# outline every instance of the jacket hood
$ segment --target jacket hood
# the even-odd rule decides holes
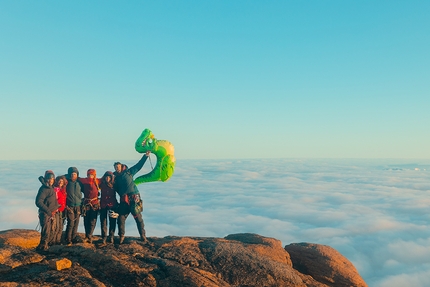
[[[68,176],[70,177],[73,172],[77,173],[77,174],[79,178],[79,172],[77,168],[75,167],[69,167],[68,170]]]
[[[65,176],[57,176],[55,180],[54,186],[58,186],[59,181],[62,179],[64,183],[64,186],[66,186],[68,182]]]
[[[53,186],[51,186],[50,187],[46,180],[44,176],[39,176],[39,177],[38,179],[40,183],[44,186],[49,188]]]
[[[109,186],[111,186],[113,184],[114,178],[115,177],[113,172],[107,171],[106,171],[102,178],[102,182],[104,182]],[[106,177],[107,177],[110,176],[111,180],[108,184],[108,182],[106,182]]]
[[[104,175],[103,174],[103,178],[107,176],[111,176],[112,180],[114,176],[113,172],[109,171],[106,171]]]
[[[44,179],[47,180],[51,178],[54,178],[55,180],[55,176],[53,171],[52,170],[48,170],[45,172]]]

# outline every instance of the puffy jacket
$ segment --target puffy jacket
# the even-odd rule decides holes
[[[98,202],[97,197],[98,199],[99,192],[99,188],[98,179],[94,178],[79,178],[78,180],[80,181],[83,187],[84,198],[87,199],[95,201],[94,203]]]
[[[112,183],[114,178],[113,173],[109,171],[107,171],[104,175],[100,182],[101,196],[101,208],[105,208],[107,207],[111,208],[115,208],[118,204],[116,197],[116,194]],[[111,182],[107,183],[105,179],[108,176],[112,177],[111,178]]]
[[[54,187],[54,190],[56,193],[57,200],[59,205],[60,205],[59,210],[60,212],[64,211],[65,207],[66,207],[66,203],[67,197],[66,188],[64,187],[62,188],[58,187]]]
[[[41,186],[38,191],[35,201],[36,206],[39,208],[39,212],[42,212],[48,215],[50,215],[60,207],[57,200],[55,191],[54,190],[52,186],[49,186],[43,181]]]
[[[115,180],[114,187],[117,193],[121,196],[125,195],[126,194],[136,194],[139,192],[137,187],[134,183],[133,178],[136,173],[140,171],[146,161],[148,157],[146,154],[139,160],[139,162],[130,168],[127,169],[118,174],[115,174]]]
[[[70,167],[67,175],[65,175],[68,182],[66,189],[67,194],[66,205],[70,207],[73,207],[80,206],[82,202],[82,197],[83,189],[82,185],[78,180],[72,181],[70,177],[71,173],[76,172],[79,177],[79,173],[76,167]]]

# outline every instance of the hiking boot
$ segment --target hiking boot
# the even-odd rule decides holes
[[[107,242],[110,243],[114,243],[114,237],[112,236],[110,236],[107,238]]]
[[[123,244],[125,237],[124,236],[120,236],[119,239],[119,244]]]
[[[85,243],[90,243],[91,245],[92,241],[91,237],[84,237],[86,238],[82,241]]]
[[[106,237],[103,237],[102,242],[103,245],[106,245],[107,239]]]
[[[146,237],[147,236],[141,236],[140,239],[143,243],[148,243],[148,241]]]

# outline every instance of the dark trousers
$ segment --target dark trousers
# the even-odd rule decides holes
[[[90,207],[86,212],[86,213],[84,217],[84,225],[86,238],[91,238],[95,229],[98,215],[98,210],[94,210]]]
[[[53,235],[51,244],[60,244],[61,242],[65,218],[64,219],[65,214],[64,210],[63,212],[57,212],[55,216],[55,226]]]
[[[80,210],[81,206],[76,206],[74,207],[67,207],[67,218],[66,237],[66,241],[67,243],[71,243],[76,237],[79,224],[80,215],[81,211]]]
[[[52,240],[54,232],[53,227],[56,225],[53,225],[54,220],[51,216],[44,213],[45,212],[40,212],[39,215],[39,221],[41,228],[41,237],[40,242],[38,248],[46,248],[48,247],[48,243]]]
[[[120,236],[124,236],[125,234],[125,222],[128,216],[131,212],[130,207],[131,206],[126,203],[122,202],[121,201],[119,209],[118,226],[119,232],[118,230],[118,235]],[[133,216],[135,220],[137,227],[139,233],[141,237],[146,237],[144,226],[144,223],[141,212],[137,216]]]
[[[109,236],[113,237],[115,232],[117,219],[116,218],[112,218],[108,216],[108,212],[109,208],[102,208],[100,211],[101,234],[102,238],[107,238],[107,222],[109,218]]]

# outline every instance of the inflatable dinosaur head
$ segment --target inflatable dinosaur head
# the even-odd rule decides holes
[[[157,144],[153,134],[149,129],[144,129],[139,137],[136,141],[135,146],[135,150],[140,153],[144,153],[148,151],[154,152],[156,149]]]

